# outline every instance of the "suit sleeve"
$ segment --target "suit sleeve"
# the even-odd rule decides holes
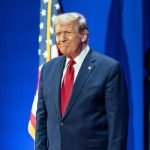
[[[128,124],[128,96],[127,89],[122,71],[119,62],[112,67],[112,68],[109,74],[109,75],[106,86],[105,93],[105,98],[106,108],[108,123],[108,149],[106,150],[126,150],[127,142]]]
[[[47,150],[47,125],[46,127],[47,121],[47,113],[44,100],[43,91],[43,70],[44,66],[43,66],[41,71],[40,80],[39,88],[38,99],[37,109],[36,116],[36,129],[35,144],[35,150]]]

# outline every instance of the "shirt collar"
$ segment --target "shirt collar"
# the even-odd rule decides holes
[[[90,50],[89,45],[87,45],[84,50],[82,50],[80,54],[74,59],[76,63],[75,66],[76,64],[81,66],[81,65],[89,51]],[[70,59],[68,58],[67,57],[65,66],[66,68]]]

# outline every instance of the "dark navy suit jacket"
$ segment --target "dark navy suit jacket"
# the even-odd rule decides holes
[[[64,117],[61,117],[60,108],[60,97],[61,81],[66,58],[63,56],[58,57],[45,64],[44,65],[41,71],[39,93],[37,110],[36,117],[36,129],[35,150],[104,150],[126,150],[127,137],[128,119],[128,101],[127,90],[125,84],[123,74],[119,62],[111,58],[95,52],[90,50],[83,63],[80,69],[74,84],[72,94],[70,98],[68,106],[65,113]]]

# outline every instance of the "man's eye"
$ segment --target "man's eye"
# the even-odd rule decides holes
[[[65,33],[69,34],[73,33],[68,31]]]
[[[60,33],[56,33],[56,35],[60,35]]]
[[[57,37],[61,35],[61,33],[57,33],[55,34]]]
[[[74,34],[74,32],[68,31],[67,34],[69,35]]]
[[[62,35],[67,36],[69,36],[74,33],[70,31],[64,31],[66,32],[61,32],[55,33],[56,38],[57,37],[60,37]]]

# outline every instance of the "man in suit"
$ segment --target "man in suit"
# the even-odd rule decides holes
[[[81,14],[75,13],[66,13],[55,17],[54,26],[56,38],[56,43],[63,56],[58,57],[44,64],[41,71],[40,83],[36,119],[36,127],[35,150],[108,150],[126,150],[128,126],[128,100],[127,91],[122,71],[119,62],[107,56],[98,53],[89,48],[88,43],[88,30],[85,18]]]

